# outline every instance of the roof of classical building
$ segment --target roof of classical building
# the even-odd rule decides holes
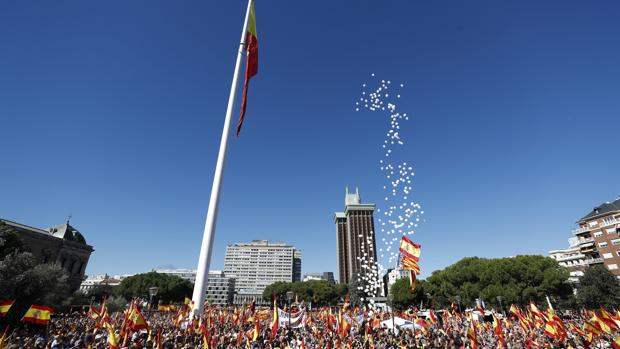
[[[602,216],[611,213],[616,212],[620,212],[620,197],[613,202],[607,202],[602,204],[595,208],[587,215],[580,219],[577,223],[580,223],[591,219],[595,217]]]
[[[83,236],[80,232],[69,224],[65,223],[60,225],[55,226],[48,229],[51,234],[56,237],[61,238],[65,240],[74,241],[82,244],[86,244],[85,238]]]
[[[12,226],[19,229],[26,230],[33,232],[66,240],[75,242],[86,245],[87,244],[82,234],[76,229],[67,223],[63,224],[50,228],[46,229],[42,229],[0,218],[0,220],[8,225]]]

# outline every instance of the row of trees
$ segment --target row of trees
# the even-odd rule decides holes
[[[148,272],[124,278],[118,286],[102,285],[92,290],[87,294],[75,294],[72,300],[73,304],[88,304],[91,302],[100,302],[105,298],[111,310],[120,309],[126,305],[128,301],[136,297],[150,301],[149,288],[154,287],[158,287],[158,292],[153,298],[153,304],[164,303],[178,303],[183,302],[185,297],[190,297],[193,290],[193,283],[185,279],[175,276],[153,272]]]
[[[343,284],[333,284],[323,280],[313,280],[309,281],[288,283],[290,282],[277,282],[266,287],[263,293],[263,298],[268,301],[272,301],[274,296],[283,302],[286,298],[286,293],[290,291],[294,293],[298,301],[310,302],[314,305],[319,306],[336,305],[340,300],[344,298],[348,291],[347,285]]]
[[[448,307],[452,304],[460,304],[464,307],[474,306],[477,299],[481,299],[489,306],[498,308],[512,304],[523,306],[532,301],[539,304],[547,303],[545,297],[549,296],[552,302],[560,308],[571,308],[584,307],[592,309],[602,305],[610,309],[620,306],[620,284],[614,275],[602,266],[595,266],[586,269],[575,294],[571,285],[568,281],[568,271],[551,258],[540,256],[516,256],[518,257],[496,259],[466,258],[442,270],[435,272],[425,280],[419,281],[414,291],[410,290],[408,279],[402,279],[392,286],[391,292],[393,296],[394,307],[400,309],[421,303],[438,308]]]

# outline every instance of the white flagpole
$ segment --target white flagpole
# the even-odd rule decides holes
[[[213,181],[208,210],[206,218],[197,270],[196,279],[192,299],[194,303],[193,315],[201,316],[203,312],[203,306],[207,284],[217,217],[218,208],[222,177],[225,162],[232,115],[235,101],[238,79],[245,42],[246,34],[252,1],[253,0],[249,0],[239,46],[231,87],[219,151]]]

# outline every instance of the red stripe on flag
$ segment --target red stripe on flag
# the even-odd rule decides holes
[[[248,87],[250,78],[256,75],[258,71],[258,42],[257,37],[250,32],[247,32],[246,37],[246,49],[247,53],[246,66],[244,86],[242,97],[242,101],[240,115],[238,122],[237,129],[237,137],[239,137],[240,133],[244,120],[246,110],[247,96]]]

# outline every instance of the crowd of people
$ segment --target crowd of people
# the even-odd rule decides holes
[[[303,310],[303,322],[291,326],[270,308],[257,309],[247,306],[233,308],[207,307],[201,319],[189,320],[189,312],[183,308],[170,312],[141,310],[134,304],[125,311],[107,313],[105,306],[92,308],[88,311],[55,314],[46,325],[23,324],[5,331],[0,340],[0,349],[28,349],[35,348],[58,349],[150,348],[157,349],[181,349],[198,348],[221,349],[318,349],[361,348],[365,349],[460,348],[466,349],[481,348],[620,348],[614,341],[617,332],[620,328],[620,313],[601,311],[564,313],[512,308],[506,316],[486,310],[473,310],[458,312],[453,309],[419,312],[415,310],[396,312],[345,307],[307,310],[301,306],[290,311],[297,317]]]

